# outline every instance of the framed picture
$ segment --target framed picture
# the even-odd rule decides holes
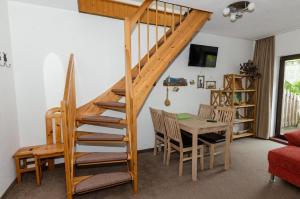
[[[204,88],[205,80],[205,76],[200,76],[200,74],[197,78],[197,88]]]
[[[216,89],[216,81],[206,81],[206,89]]]

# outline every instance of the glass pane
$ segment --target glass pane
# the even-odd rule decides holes
[[[286,133],[300,128],[300,124],[299,122],[300,116],[299,112],[300,108],[299,104],[300,96],[300,59],[297,59],[293,60],[289,60],[285,61],[284,85],[284,89],[282,101],[282,105],[281,126],[281,135],[285,134]]]

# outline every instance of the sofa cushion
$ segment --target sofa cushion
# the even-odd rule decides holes
[[[269,151],[268,158],[270,167],[274,168],[283,169],[288,171],[297,175],[300,175],[300,147],[292,146],[287,146],[285,147],[284,147],[276,149]]]
[[[296,146],[300,147],[300,130],[295,130],[297,131],[293,131],[285,134],[285,138],[286,137],[288,141],[288,145],[295,146]]]

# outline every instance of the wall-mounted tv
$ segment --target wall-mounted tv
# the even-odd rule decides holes
[[[218,51],[218,47],[207,46],[194,44],[191,44],[190,46],[189,61],[188,66],[201,67],[216,67]]]

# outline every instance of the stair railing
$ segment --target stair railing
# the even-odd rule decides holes
[[[139,79],[144,66],[159,48],[162,43],[166,41],[171,34],[175,31],[176,25],[181,24],[184,19],[190,12],[190,8],[183,6],[168,3],[156,0],[145,0],[138,10],[133,16],[125,18],[124,30],[125,36],[125,65],[126,111],[127,133],[129,140],[128,149],[131,157],[130,164],[130,169],[133,179],[133,188],[134,192],[138,192],[137,169],[137,115],[139,111],[135,105],[135,100],[133,88],[133,79]],[[137,41],[134,42],[137,46],[137,65],[133,70],[132,65],[132,46],[133,40],[132,37],[134,31],[137,31]],[[142,59],[142,46],[141,23],[146,24],[146,52]],[[150,25],[154,26],[154,34],[155,39],[154,46],[150,49]],[[163,28],[162,36],[159,40],[159,29]]]
[[[165,42],[170,35],[175,31],[177,25],[181,24],[186,16],[191,12],[191,8],[175,4],[172,4],[157,0],[146,0],[141,6],[135,15],[129,18],[125,19],[125,25],[127,20],[130,23],[126,25],[131,27],[130,28],[125,26],[125,37],[126,39],[126,29],[130,30],[129,31],[130,35],[133,35],[133,32],[136,31],[137,38],[131,40],[128,35],[128,40],[125,39],[125,43],[128,41],[128,46],[130,43],[130,50],[132,44],[135,44],[137,49],[135,55],[137,55],[136,61],[137,63],[137,72],[134,72],[136,78],[139,75],[143,67],[150,58],[152,56],[153,56],[163,42]],[[146,25],[146,33],[142,34],[142,24]],[[151,38],[156,38],[151,42]],[[155,44],[150,48],[152,43]],[[131,55],[131,62],[133,57]],[[144,56],[142,57],[143,52]],[[144,49],[144,45],[146,48]]]
[[[72,198],[74,184],[73,186],[74,170],[74,165],[73,167],[74,159],[75,132],[76,128],[76,99],[74,67],[74,58],[73,54],[71,54],[69,62],[66,81],[63,100],[61,102],[62,122],[63,130],[64,148],[65,170],[66,177],[67,193],[67,198]]]

